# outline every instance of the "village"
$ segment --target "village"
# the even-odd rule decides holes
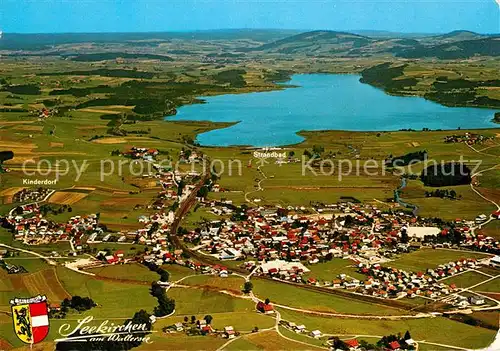
[[[468,145],[480,145],[488,142],[493,140],[493,138],[481,134],[477,134],[467,132],[463,134],[456,134],[447,136],[444,138],[444,142],[447,143],[464,143]]]
[[[162,188],[147,206],[151,214],[138,216],[137,220],[141,225],[140,229],[110,232],[100,224],[100,214],[76,215],[63,224],[46,218],[48,211],[55,211],[43,203],[54,191],[44,188],[24,189],[12,196],[17,202],[26,203],[12,209],[8,216],[2,218],[2,226],[11,230],[14,240],[30,246],[68,242],[71,249],[67,254],[75,259],[64,264],[66,268],[85,274],[98,267],[139,263],[153,270],[169,265],[177,265],[191,269],[194,274],[209,275],[224,279],[233,276],[235,264],[252,275],[287,284],[305,285],[328,290],[344,290],[353,295],[394,301],[420,299],[430,304],[439,303],[446,305],[450,311],[480,311],[498,308],[500,303],[490,297],[447,283],[445,279],[469,272],[477,272],[482,267],[498,267],[500,263],[500,243],[495,238],[483,235],[477,230],[484,222],[500,220],[500,214],[498,210],[489,215],[481,214],[473,221],[466,221],[458,218],[451,222],[417,216],[403,209],[390,209],[347,201],[335,203],[313,203],[309,206],[236,206],[229,200],[210,200],[207,192],[224,192],[220,185],[211,181],[205,193],[196,193],[199,210],[219,219],[200,222],[196,228],[177,233],[184,246],[219,264],[208,263],[188,256],[171,242],[170,234],[175,218],[175,210],[184,203],[196,189],[195,182],[200,179],[199,173],[191,171],[179,172],[163,169],[157,162],[158,150],[134,147],[120,155],[150,162],[156,171],[142,176],[157,183]],[[420,271],[412,271],[390,267],[392,261],[403,255],[426,249],[442,249],[463,250],[463,258]],[[211,326],[211,315],[201,319],[175,323],[163,329],[164,333],[184,333],[188,335],[214,335],[231,340],[241,333],[229,325],[218,331]],[[310,330],[303,324],[282,320],[276,315],[280,326],[292,332],[323,340],[332,347],[342,342],[345,349],[356,350],[364,348],[356,338],[342,341],[329,337],[316,329]],[[344,260],[347,271],[327,277],[315,278],[315,267],[328,264],[332,260]],[[96,249],[94,245],[103,243],[144,245],[132,255],[124,250]],[[270,315],[276,314],[273,304],[265,296],[255,297],[255,312]],[[386,348],[391,350],[412,349],[414,340],[400,338],[386,343]],[[184,149],[178,157],[184,164],[194,163],[202,156]],[[10,274],[26,273],[26,268],[2,262],[2,267]],[[162,279],[156,283],[167,291],[178,283]],[[467,252],[482,252],[490,254],[481,259],[467,258]],[[58,209],[71,212],[68,206]],[[53,251],[52,256],[59,257],[60,253]]]
[[[220,218],[184,234],[182,240],[193,249],[220,261],[231,260],[242,261],[241,266],[255,274],[289,282],[339,289],[347,289],[354,293],[388,299],[412,298],[417,296],[436,301],[453,294],[457,288],[440,282],[444,278],[481,265],[488,265],[490,260],[465,259],[421,272],[410,272],[390,268],[391,259],[398,255],[418,250],[422,247],[444,247],[485,252],[496,255],[500,253],[500,244],[494,238],[475,233],[476,223],[458,219],[450,226],[404,212],[383,211],[372,205],[362,205],[348,202],[335,204],[316,204],[312,207],[238,207],[229,202],[218,202],[198,197],[199,202],[209,211]],[[187,266],[198,272],[226,276],[229,270],[222,265],[212,266],[181,258],[182,250],[172,250],[168,236],[169,229],[175,218],[173,209],[164,207],[163,198],[181,203],[195,186],[185,184],[183,193],[178,192],[179,183],[191,179],[188,174],[183,177],[172,172],[159,172],[154,177],[163,187],[151,205],[155,213],[137,218],[144,228],[126,232],[106,233],[99,224],[99,215],[74,216],[66,223],[57,223],[44,218],[39,204],[35,203],[20,206],[3,220],[3,226],[11,229],[15,238],[28,246],[67,241],[71,244],[71,257],[84,252],[92,252],[98,260],[79,265],[85,269],[104,264],[126,263],[123,252],[89,251],[89,245],[108,242],[141,244],[153,248],[137,259],[159,265],[173,263]],[[311,266],[327,262],[333,259],[345,259],[360,273],[367,276],[365,281],[342,273],[322,281],[313,277],[303,278]],[[485,303],[480,299],[464,301],[457,298],[454,304],[461,308]],[[35,194],[48,194],[47,190],[38,189]],[[496,212],[491,214],[492,219],[499,218]]]
[[[478,223],[457,219],[452,223],[435,223],[433,219],[417,217],[407,212],[395,212],[383,211],[374,206],[349,203],[331,204],[307,209],[303,207],[297,208],[290,206],[286,208],[265,206],[253,208],[245,207],[240,208],[226,202],[203,201],[208,210],[221,218],[185,235],[184,241],[191,243],[199,250],[222,260],[251,256],[259,260],[285,259],[291,261],[307,261],[312,264],[334,257],[344,258],[354,255],[360,262],[369,263],[385,262],[392,254],[418,248],[423,245],[442,247],[449,247],[453,246],[498,254],[499,243],[496,239],[475,233]],[[496,210],[491,214],[490,218],[499,218]],[[488,217],[484,215],[479,218],[485,221]]]
[[[65,223],[61,223],[45,218],[48,212],[60,212],[66,210],[71,212],[71,207],[62,206],[56,211],[50,206],[39,204],[54,194],[54,190],[43,188],[23,189],[14,194],[12,198],[14,203],[26,203],[12,209],[8,216],[0,218],[4,227],[13,231],[14,239],[20,241],[27,245],[40,245],[65,241],[69,241],[72,249],[70,254],[75,255],[82,250],[84,244],[93,244],[105,242],[131,243],[135,242],[147,245],[166,242],[166,233],[174,219],[174,212],[177,206],[188,197],[195,186],[191,184],[199,178],[199,173],[191,171],[179,172],[172,170],[167,171],[157,164],[155,158],[159,154],[158,150],[139,147],[132,147],[131,149],[122,153],[123,156],[139,159],[152,163],[154,171],[146,174],[141,178],[154,180],[161,188],[147,208],[154,212],[150,216],[142,215],[138,217],[138,222],[142,224],[143,228],[132,231],[113,233],[105,232],[99,221],[99,214],[77,215],[72,217]],[[195,153],[191,153],[185,158],[185,154],[181,152],[180,159],[184,162],[189,162],[200,157]]]

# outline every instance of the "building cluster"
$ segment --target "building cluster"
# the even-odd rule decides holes
[[[162,244],[158,243],[148,252],[142,257],[143,262],[148,266],[152,264],[158,267],[169,264],[175,264],[189,268],[198,273],[216,275],[223,278],[228,277],[231,272],[228,268],[223,265],[217,264],[213,265],[202,263],[191,259],[187,259],[182,256],[182,250],[176,250],[172,251],[167,248],[166,243]]]
[[[12,198],[12,202],[16,203],[31,202],[37,202],[43,200],[51,191],[50,189],[46,188],[26,188],[21,190],[14,194]]]
[[[361,263],[358,266],[359,272],[367,276],[367,280],[356,282],[358,284],[349,286],[356,291],[356,292],[377,297],[388,298],[400,298],[404,297],[413,298],[418,296],[431,299],[437,299],[456,291],[456,287],[454,284],[448,285],[442,282],[443,279],[468,270],[476,268],[478,264],[477,259],[460,259],[458,261],[440,265],[435,269],[429,269],[424,272],[409,272],[395,268],[384,266],[377,264],[369,265]],[[345,288],[350,288],[343,283]],[[342,277],[339,278],[343,281]]]
[[[151,245],[157,243],[162,243],[166,244],[169,228],[174,219],[173,212],[161,212],[152,214],[149,216],[141,216],[138,221],[143,224],[143,228],[126,232],[110,233],[106,233],[99,224],[99,215],[93,214],[82,216],[73,216],[65,223],[60,223],[44,218],[40,211],[40,207],[36,204],[20,206],[23,214],[12,214],[2,219],[4,226],[11,228],[15,239],[29,245],[38,245],[71,240],[76,250],[81,250],[85,244],[95,244],[105,242],[111,242],[128,243],[136,242],[142,244]]]
[[[0,217],[0,222],[12,231],[16,240],[20,240],[29,245],[35,245],[53,243],[59,241],[70,241],[76,251],[84,249],[86,244],[92,244],[104,242],[135,243],[148,245],[161,244],[166,244],[169,230],[175,218],[174,209],[168,208],[169,203],[180,202],[187,198],[195,186],[189,183],[194,180],[194,175],[188,173],[178,174],[171,171],[164,171],[157,169],[156,173],[146,175],[159,183],[161,187],[156,199],[147,207],[156,210],[153,214],[140,216],[138,220],[143,226],[139,229],[114,233],[106,233],[105,227],[99,225],[99,215],[93,214],[82,216],[72,216],[67,223],[60,223],[44,218],[43,206],[39,206],[35,201],[43,200],[50,191],[44,188],[23,190],[19,196],[25,201],[29,199],[35,202],[31,204],[17,206],[7,217]],[[143,148],[132,148],[138,152],[143,152]],[[178,191],[179,183],[183,183],[182,191]]]
[[[39,119],[45,119],[58,114],[59,112],[57,108],[50,109],[43,107],[42,109],[30,111],[31,114],[38,116]]]
[[[249,261],[245,262],[245,266],[248,270],[252,270],[256,269],[254,274],[267,276],[278,279],[294,282],[301,282],[303,274],[308,273],[310,270],[304,265],[300,262],[294,261],[290,262],[283,260],[276,259],[271,261],[263,262],[257,268],[255,261]]]
[[[130,150],[123,152],[122,155],[125,156],[130,157],[134,159],[142,159],[148,161],[152,161],[159,154],[158,150],[153,148],[137,147],[133,146]]]
[[[189,149],[184,149],[180,151],[179,156],[179,162],[184,163],[193,164],[191,163],[202,162],[203,160],[203,154],[197,152]]]
[[[444,140],[445,143],[464,143],[470,145],[478,144],[482,144],[493,139],[493,137],[489,137],[481,134],[478,134],[466,132],[466,133],[458,135],[450,135],[445,137]]]
[[[225,203],[204,202],[211,212],[220,216],[220,220],[213,221],[185,235],[184,240],[193,244],[199,251],[222,260],[245,260],[244,267],[255,274],[291,282],[351,289],[363,294],[384,298],[394,298],[422,296],[432,299],[449,294],[454,290],[438,280],[474,267],[477,263],[473,260],[462,260],[425,272],[409,272],[382,267],[396,255],[418,249],[422,246],[460,247],[494,253],[499,250],[499,243],[495,238],[475,233],[471,228],[475,224],[457,219],[453,224],[453,229],[424,218],[418,218],[406,213],[386,213],[373,206],[348,203],[316,206],[315,213],[307,213],[307,209],[274,207],[239,208]],[[313,277],[303,278],[310,271],[307,267],[334,258],[349,259],[357,263],[360,273],[367,275],[367,280],[360,280],[345,274],[320,283]]]
[[[194,322],[193,318],[191,324],[188,323],[187,319],[185,319],[184,322],[177,322],[165,328],[164,327],[164,331],[170,333],[181,332],[185,332],[189,335],[204,335],[215,334],[218,336],[229,339],[233,339],[240,334],[240,333],[235,330],[233,326],[225,326],[223,330],[218,330],[213,328],[211,324],[210,325],[211,320],[199,319]]]
[[[420,229],[432,228],[433,221],[423,218],[418,218],[406,213],[385,213],[375,207],[350,204],[342,204],[320,208],[313,214],[307,213],[307,209],[271,207],[240,208],[223,203],[207,202],[205,204],[212,213],[219,215],[221,219],[210,223],[185,235],[184,240],[197,245],[204,253],[212,255],[222,260],[252,257],[261,262],[279,259],[296,262],[304,261],[313,264],[336,257],[344,258],[355,255],[359,261],[374,262],[382,262],[394,254],[400,252],[407,252],[414,242],[422,242],[424,238],[418,235]],[[417,233],[408,238],[408,242],[403,242],[403,233]],[[471,231],[464,225],[459,227],[467,232]],[[439,233],[442,229],[435,227],[435,231]]]
[[[355,338],[341,338],[334,336],[328,336],[328,334],[324,334],[319,330],[310,330],[303,324],[298,324],[294,322],[284,320],[280,320],[280,325],[290,331],[312,338],[326,340],[326,344],[333,350],[363,351],[368,349],[372,349],[374,345],[364,344]],[[404,337],[397,337],[395,334],[387,337],[382,337],[377,343],[378,348],[389,351],[411,350],[415,350],[416,342],[411,337],[408,331]]]
[[[21,241],[25,244],[32,245],[47,244],[59,241],[66,241],[73,237],[75,243],[79,244],[84,235],[90,235],[96,233],[102,233],[102,229],[98,226],[98,217],[95,213],[87,216],[73,216],[65,223],[59,223],[43,218],[37,203],[20,206],[22,213],[19,211],[6,217],[2,218],[4,226],[10,228],[14,234],[14,238]]]
[[[417,217],[405,212],[384,212],[373,206],[348,203],[316,206],[314,214],[303,208],[262,206],[251,208],[239,208],[230,204],[212,201],[204,203],[212,213],[221,217],[186,235],[183,240],[196,244],[205,254],[210,254],[220,259],[242,259],[251,256],[260,262],[278,259],[297,262],[304,261],[313,264],[336,257],[343,258],[354,256],[358,261],[373,263],[386,261],[395,254],[408,251],[423,245],[458,245],[465,248],[496,253],[500,250],[500,244],[497,239],[473,231],[474,223],[458,219],[449,225],[435,219]]]
[[[4,269],[8,274],[18,274],[27,273],[27,271],[23,266],[5,262],[4,259],[10,257],[11,253],[5,249],[1,249],[0,252],[0,269]]]

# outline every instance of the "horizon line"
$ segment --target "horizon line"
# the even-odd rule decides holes
[[[274,31],[295,31],[302,32],[321,31],[344,32],[373,32],[414,35],[433,35],[446,34],[454,32],[468,32],[485,35],[495,35],[500,33],[481,32],[465,29],[455,29],[450,31],[440,32],[418,32],[412,31],[408,32],[402,31],[396,31],[380,29],[351,29],[347,30],[343,29],[315,29],[293,28],[280,28],[264,27],[260,28],[244,27],[230,27],[226,28],[198,29],[174,30],[164,30],[142,31],[82,31],[54,32],[13,32],[3,31],[3,34],[29,35],[52,34],[50,35],[79,34],[146,34],[179,33],[197,33],[223,31]]]

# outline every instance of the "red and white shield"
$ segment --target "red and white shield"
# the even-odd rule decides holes
[[[29,307],[32,325],[33,343],[38,343],[45,339],[48,334],[49,330],[49,324],[47,303],[45,301],[43,302],[29,304]]]

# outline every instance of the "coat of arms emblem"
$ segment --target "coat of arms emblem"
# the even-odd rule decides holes
[[[45,296],[39,296],[41,295],[31,298],[16,298],[10,301],[11,306],[14,330],[18,338],[25,343],[30,344],[35,344],[43,341],[48,334],[49,330],[49,324],[47,300]]]

